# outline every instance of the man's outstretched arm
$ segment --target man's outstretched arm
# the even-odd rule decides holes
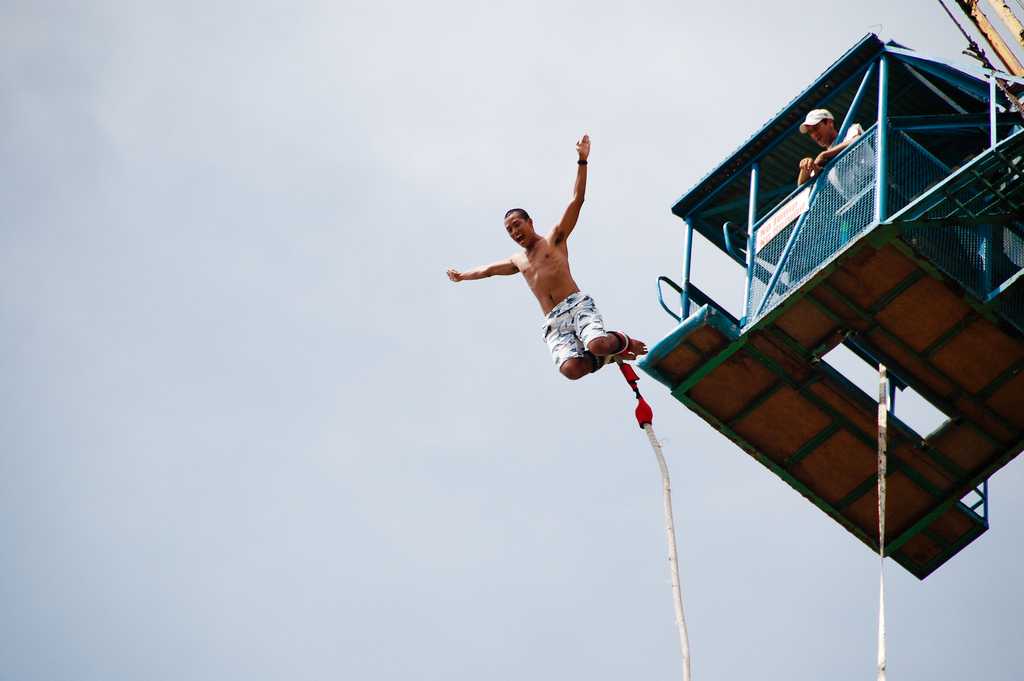
[[[465,272],[461,272],[453,268],[447,269],[447,275],[450,280],[454,282],[481,279],[497,275],[511,275],[515,274],[519,271],[517,267],[510,258],[499,262],[484,266],[481,266]]]
[[[556,245],[566,240],[576,225],[585,197],[587,174],[587,161],[590,151],[590,140],[588,135],[584,135],[576,146],[579,156],[579,161],[573,197],[562,218],[552,231],[552,240]]]

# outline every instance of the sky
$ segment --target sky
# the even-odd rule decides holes
[[[682,229],[669,210],[673,202],[870,30],[931,55],[957,60],[964,42],[935,2],[618,3],[527,0],[508,5],[467,2],[14,2],[0,7],[0,206],[0,414],[0,678],[16,680],[417,679],[679,678],[680,658],[671,601],[657,464],[632,417],[633,397],[615,371],[572,383],[557,375],[542,339],[540,309],[518,276],[452,284],[444,272],[505,258],[515,250],[500,221],[507,207],[524,206],[542,228],[554,223],[570,197],[579,135],[593,138],[586,203],[570,244],[574,275],[613,327],[654,343],[674,327],[655,299],[655,277],[681,270]],[[874,679],[878,559],[860,542],[643,375],[671,471],[694,679]],[[991,480],[991,529],[922,583],[894,563],[886,567],[889,679],[1018,679],[1024,662],[1018,626],[1024,606],[1024,463],[1016,459]],[[742,274],[702,241],[695,250],[694,282],[735,310],[742,298]]]

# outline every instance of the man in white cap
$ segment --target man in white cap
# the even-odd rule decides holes
[[[832,113],[826,109],[815,109],[808,113],[804,121],[799,127],[800,132],[808,135],[820,146],[825,149],[814,158],[805,158],[800,161],[797,183],[799,185],[816,176],[828,162],[859,137],[863,132],[862,125],[855,123],[851,125],[841,143],[835,144],[838,133]]]

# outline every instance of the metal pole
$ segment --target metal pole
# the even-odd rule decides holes
[[[877,63],[872,63],[866,72],[861,82],[839,130],[837,134],[836,141],[841,143],[843,141],[849,128],[852,124],[867,89],[867,86],[877,67]]]
[[[983,285],[986,296],[990,293],[993,287],[994,270],[993,265],[993,230],[991,225],[986,225],[981,228],[983,260]],[[989,113],[990,135],[990,147],[995,147],[998,142],[997,114],[996,110],[997,96],[997,80],[994,70],[989,77]]]
[[[746,286],[748,307],[744,309],[744,315],[741,321],[741,328],[745,326],[748,320],[752,316],[750,308],[750,295],[752,291],[752,282],[755,270],[757,266],[756,261],[756,243],[755,234],[752,229],[748,234],[747,255],[747,273]]]
[[[749,298],[750,296],[754,263],[754,255],[752,251],[752,245],[754,241],[754,226],[757,220],[757,210],[759,187],[759,162],[754,162],[751,167],[749,203],[748,208],[748,232],[746,260],[747,268],[743,302],[743,308],[744,324],[748,314]]]
[[[692,218],[685,218],[686,230],[686,238],[683,275],[682,280],[681,303],[681,313],[683,321],[689,317],[689,288],[691,268],[693,237],[693,225]]]
[[[887,218],[888,214],[888,95],[889,59],[884,55],[880,58],[879,71],[879,84],[878,107],[876,182],[875,215],[877,221],[881,222]]]
[[[995,147],[998,141],[997,120],[997,113],[996,109],[997,97],[997,83],[994,71],[989,78],[989,113],[990,135],[990,147]]]
[[[986,478],[983,483],[983,497],[984,501],[983,505],[984,517],[987,524],[989,521],[989,498],[988,479]]]
[[[877,668],[877,681],[886,681],[887,656],[886,652],[884,582],[885,532],[886,506],[887,438],[890,385],[886,365],[879,363],[878,443],[878,481],[877,485],[878,505],[879,547],[880,569]]]

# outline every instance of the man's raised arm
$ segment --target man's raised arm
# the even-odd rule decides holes
[[[515,274],[519,271],[517,266],[513,263],[511,259],[507,259],[485,266],[481,266],[465,272],[461,272],[453,268],[447,269],[447,275],[450,280],[454,282],[482,279],[497,275],[511,275]]]
[[[576,225],[585,197],[587,174],[587,161],[590,151],[590,141],[589,136],[585,134],[576,146],[579,157],[577,174],[574,189],[574,195],[562,218],[552,231],[552,240],[556,245],[566,240]]]

